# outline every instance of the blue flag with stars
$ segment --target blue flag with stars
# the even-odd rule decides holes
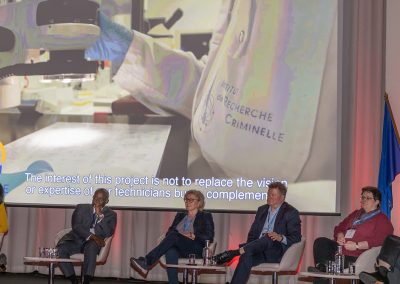
[[[395,123],[393,119],[389,103],[387,96],[385,100],[384,116],[382,138],[381,157],[379,173],[378,186],[379,189],[382,194],[381,211],[384,212],[390,219],[391,213],[391,209],[393,208],[392,183],[396,177],[396,175],[400,173],[400,147],[398,138],[396,134],[396,130]]]

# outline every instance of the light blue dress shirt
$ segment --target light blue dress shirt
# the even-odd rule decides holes
[[[266,234],[270,232],[273,232],[273,230],[276,219],[277,216],[282,204],[273,211],[271,205],[268,210],[268,214],[261,233],[259,238],[263,237]],[[285,236],[283,234],[282,236],[283,238],[281,242],[287,245],[287,240]]]

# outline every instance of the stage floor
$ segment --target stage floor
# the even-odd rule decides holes
[[[48,283],[47,275],[37,273],[0,273],[0,283],[9,284],[43,284]],[[138,283],[147,284],[164,284],[168,282],[148,282],[143,280],[131,279],[102,278],[96,278],[90,283],[97,284],[104,283],[111,284],[116,284],[131,283],[140,284]],[[70,281],[60,276],[55,276],[55,284],[69,284]]]

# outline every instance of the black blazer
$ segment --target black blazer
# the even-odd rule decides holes
[[[273,242],[272,248],[269,248],[264,251],[263,252],[268,262],[280,262],[281,259],[284,253],[293,243],[298,243],[301,239],[301,221],[299,216],[299,212],[292,206],[285,201],[281,206],[275,221],[274,228],[274,232],[285,236],[287,240],[287,245],[277,241]],[[267,217],[268,213],[269,205],[263,205],[258,208],[254,221],[248,234],[247,243],[258,239],[261,233]]]
[[[208,212],[204,211],[198,211],[195,218],[193,225],[194,233],[195,237],[194,241],[196,241],[200,243],[203,248],[206,240],[210,240],[210,242],[213,242],[214,236],[214,226],[212,214]],[[176,231],[176,227],[180,222],[187,214],[186,210],[185,212],[178,212],[175,217],[171,225],[166,234],[170,233],[172,231]]]
[[[90,229],[93,222],[93,208],[92,204],[78,204],[76,208],[73,213],[71,222],[72,226],[72,230],[70,232],[63,236],[59,243],[66,241],[74,241],[83,244],[91,234]],[[102,213],[103,211],[104,216],[103,220],[95,225],[95,235],[96,235],[104,239],[113,235],[116,225],[117,221],[116,217],[116,213],[108,207],[104,207]]]

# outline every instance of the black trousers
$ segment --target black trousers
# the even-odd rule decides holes
[[[318,238],[314,241],[313,250],[314,260],[315,264],[320,264],[327,265],[328,260],[329,261],[334,261],[335,259],[335,253],[336,255],[338,245],[336,241],[324,237]],[[345,256],[345,268],[348,267],[348,264],[357,260],[357,257],[349,256]]]
[[[394,236],[395,235],[391,235],[387,237],[386,238],[383,244],[380,252],[378,256],[378,259],[380,259],[388,263],[389,263],[392,268],[396,267],[400,269],[400,237]]]
[[[247,282],[251,273],[251,268],[258,265],[262,263],[271,262],[279,262],[283,254],[283,250],[278,254],[276,250],[273,250],[274,242],[273,240],[267,237],[263,237],[248,243],[243,246],[245,252],[240,256],[238,264],[234,272],[232,279],[230,283],[233,284],[243,284]],[[267,260],[265,254],[266,251],[270,252],[271,261]],[[277,255],[272,255],[275,253]]]
[[[328,261],[334,261],[337,250],[338,245],[336,241],[329,239],[325,237],[321,237],[314,240],[313,251],[315,265],[319,264],[327,266]],[[357,257],[349,256],[345,256],[345,268],[347,268],[350,262],[356,262]],[[322,284],[329,283],[329,279],[319,279],[314,281],[315,284]]]
[[[165,254],[167,264],[178,264],[179,257],[183,257],[187,258],[189,254],[196,254],[197,257],[202,258],[202,253],[203,247],[199,242],[189,239],[177,232],[173,231],[166,235],[166,237],[162,240],[158,246],[157,246],[145,256],[147,264],[151,266],[156,263],[161,256]],[[178,270],[175,268],[167,268],[168,283],[173,284],[178,284]]]
[[[70,256],[74,254],[83,252],[84,258],[82,269],[82,275],[94,276],[96,265],[97,255],[101,249],[97,245],[94,240],[89,240],[82,245],[81,243],[73,241],[65,241],[61,243],[57,244],[59,258],[70,258]],[[75,274],[74,268],[72,263],[59,263],[59,267],[67,278]]]
[[[391,268],[387,275],[390,284],[394,283],[398,283],[400,278],[400,237],[392,235],[389,235],[385,240],[383,244],[380,252],[377,258],[382,260],[390,264]]]

